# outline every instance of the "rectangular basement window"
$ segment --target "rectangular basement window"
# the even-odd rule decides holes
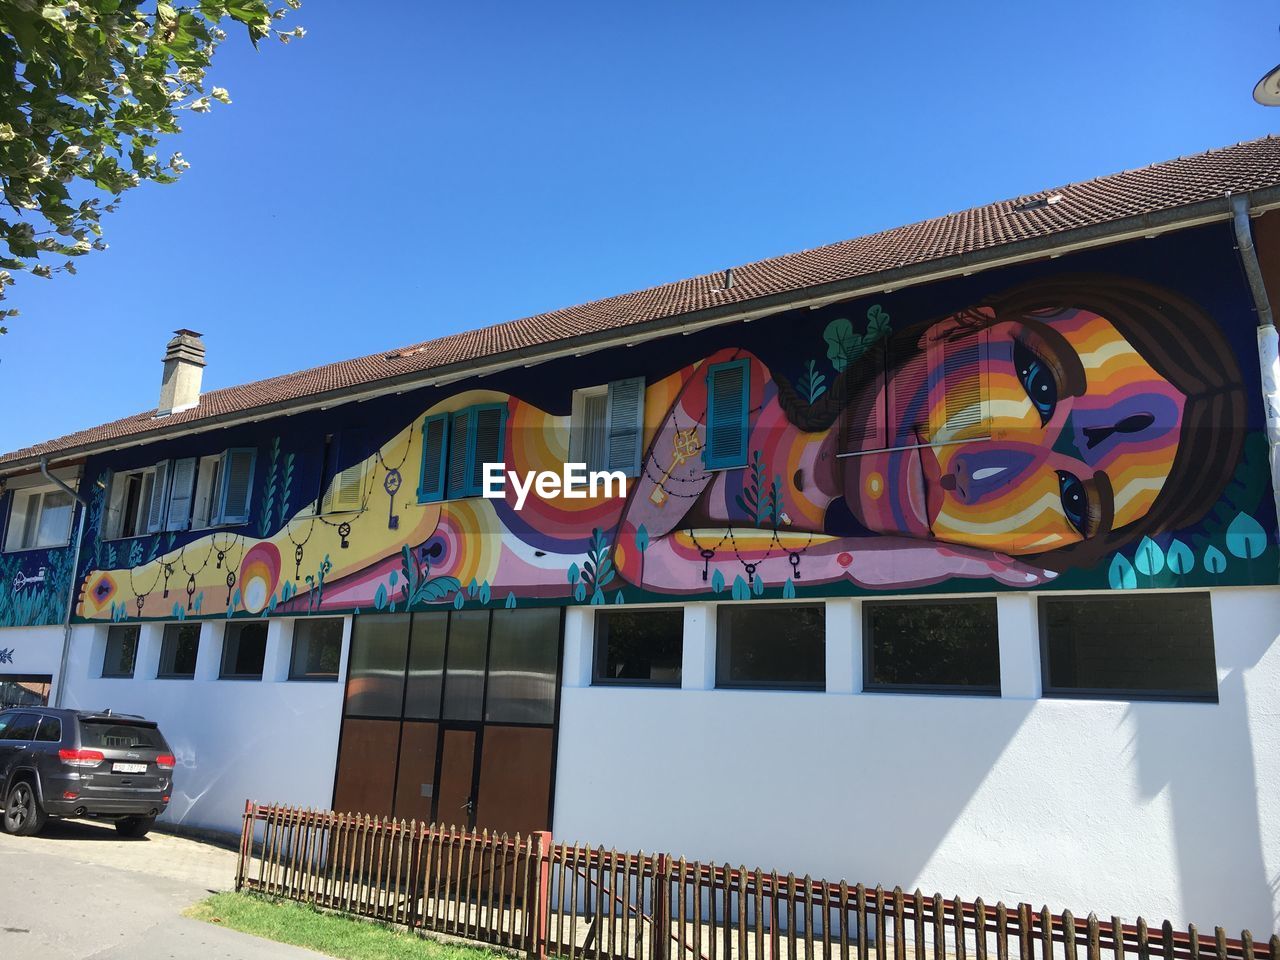
[[[101,674],[102,678],[132,678],[134,674],[140,630],[140,625],[117,625],[108,626],[107,640],[103,666]]]
[[[227,624],[224,639],[220,679],[246,679],[261,680],[263,672],[268,628],[265,621],[234,621]]]
[[[595,616],[595,646],[593,683],[599,685],[680,686],[682,674],[683,630],[683,610],[629,610],[598,611]]]
[[[995,598],[969,600],[864,602],[864,689],[868,691],[1000,695],[999,648]]]
[[[1122,699],[1218,701],[1217,681],[1210,595],[1206,592],[1041,598],[1039,604],[1045,696]]]
[[[720,606],[717,614],[718,632],[716,644],[716,688],[766,688],[808,690],[822,690],[825,686],[825,613],[822,605],[737,604]]]

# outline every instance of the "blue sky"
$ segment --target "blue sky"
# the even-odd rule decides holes
[[[110,250],[80,259],[79,276],[20,280],[9,300],[23,311],[0,341],[0,448],[11,449],[155,406],[164,341],[177,326],[204,332],[209,352],[205,389],[231,385],[665,282],[1280,130],[1280,109],[1253,105],[1251,87],[1280,57],[1280,13],[1269,3],[878,4],[842,2],[499,2],[364,4],[309,0],[297,18],[309,36],[289,46],[227,43],[211,75],[235,103],[190,120],[175,144],[193,165],[178,185],[137,189],[105,224]]]

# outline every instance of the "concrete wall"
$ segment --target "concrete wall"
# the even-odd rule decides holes
[[[339,681],[288,681],[293,619],[270,620],[263,680],[218,680],[225,620],[203,622],[195,679],[156,679],[163,624],[143,624],[133,679],[101,678],[107,626],[76,626],[67,671],[66,707],[138,713],[157,721],[177,756],[173,798],[163,820],[188,826],[238,832],[246,799],[328,808],[331,804],[350,624],[347,618]]]
[[[1002,698],[861,693],[858,601],[832,601],[828,607],[827,693],[712,690],[715,622],[710,606],[691,607],[686,618],[683,689],[589,687],[591,610],[570,609],[560,735],[554,829],[559,839],[681,855],[955,895],[1040,903],[1075,911],[1188,921],[1271,934],[1280,905],[1280,673],[1280,588],[1214,590],[1212,598],[1220,699],[1218,704],[1042,699],[1034,596],[1001,596],[999,602]]]
[[[0,629],[0,651],[6,651],[0,666],[0,675],[38,675],[47,674],[53,677],[56,685],[61,655],[64,631],[63,626],[45,626]]]

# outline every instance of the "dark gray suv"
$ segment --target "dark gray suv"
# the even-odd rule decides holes
[[[0,710],[0,825],[7,834],[30,835],[40,831],[48,817],[91,817],[112,819],[121,835],[143,837],[170,800],[175,756],[154,722],[131,715],[33,707]]]

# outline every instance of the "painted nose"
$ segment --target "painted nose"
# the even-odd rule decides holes
[[[939,484],[945,490],[954,492],[964,503],[973,503],[1013,480],[1028,458],[1012,451],[991,451],[979,456],[963,455],[955,458],[952,470],[940,477]]]

